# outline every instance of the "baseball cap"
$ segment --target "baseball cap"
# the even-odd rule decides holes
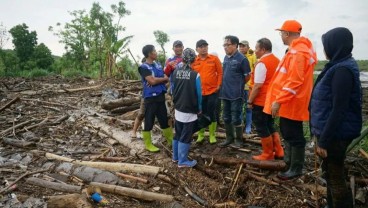
[[[183,52],[183,61],[188,64],[192,64],[190,63],[194,62],[195,58],[196,58],[196,54],[194,50],[190,48],[186,48]]]
[[[276,30],[283,31],[293,32],[297,33],[301,33],[302,30],[302,26],[298,21],[294,20],[286,20],[283,24],[281,28],[280,29],[276,29]]]
[[[249,42],[245,40],[242,41],[238,44],[245,45],[249,46]]]
[[[183,45],[182,41],[178,40],[176,40],[175,42],[174,40],[173,47],[179,46],[179,45],[183,46]]]
[[[200,47],[204,45],[208,46],[207,45],[209,44],[205,41],[207,40],[199,39],[201,40],[197,41],[196,46],[196,48]]]

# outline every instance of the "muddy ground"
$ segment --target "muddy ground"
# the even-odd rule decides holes
[[[126,120],[127,116],[112,113],[106,110],[101,109],[101,102],[109,97],[135,97],[139,93],[140,83],[136,81],[128,81],[111,79],[98,81],[87,78],[67,79],[58,76],[34,79],[12,78],[0,79],[0,108],[19,95],[20,99],[0,112],[0,190],[6,186],[6,181],[10,182],[15,180],[24,173],[43,169],[45,164],[51,162],[58,165],[59,161],[47,159],[43,154],[47,152],[75,159],[89,160],[109,150],[106,156],[122,158],[120,162],[158,166],[164,169],[163,173],[173,180],[174,184],[168,183],[156,177],[131,173],[126,173],[149,180],[148,184],[140,183],[133,180],[122,179],[124,186],[164,194],[173,195],[178,203],[174,204],[155,201],[151,202],[124,196],[103,192],[102,194],[110,203],[104,207],[181,207],[203,207],[204,205],[190,197],[183,187],[187,187],[196,194],[209,206],[218,206],[224,202],[232,202],[235,207],[316,207],[316,196],[320,205],[325,205],[325,191],[322,187],[321,193],[315,191],[316,179],[321,187],[325,185],[315,173],[315,159],[312,144],[308,142],[306,156],[305,175],[290,182],[279,181],[276,177],[277,171],[264,170],[248,165],[244,165],[234,186],[232,182],[235,177],[240,165],[226,166],[214,163],[211,159],[202,159],[201,154],[238,158],[250,159],[252,155],[259,153],[261,148],[259,144],[247,142],[245,149],[251,152],[240,151],[230,148],[220,148],[216,145],[210,145],[207,141],[202,145],[193,144],[191,150],[191,156],[199,161],[198,168],[190,169],[178,169],[176,165],[171,162],[171,153],[156,127],[154,131],[157,146],[162,150],[158,153],[151,153],[143,151],[132,154],[130,149],[120,144],[112,144],[109,136],[104,136],[104,132],[94,127],[87,118],[86,109],[95,112],[94,116],[104,120],[108,125],[121,129],[128,133],[132,126],[134,120]],[[68,194],[24,183],[28,176],[19,181],[15,189],[6,194],[0,194],[0,207],[15,207],[8,204],[16,197],[20,204],[30,197],[47,200],[47,196]],[[347,159],[347,172],[349,177],[368,179],[368,160],[355,153],[350,153]],[[368,185],[356,182],[355,187],[355,193],[364,194],[356,203],[357,207],[368,207],[367,189]],[[14,139],[32,143],[24,147],[17,147],[4,142],[3,139]],[[50,169],[50,171],[33,175],[40,178],[44,175],[58,174]],[[17,129],[15,125],[30,121]],[[75,184],[76,182],[65,180],[66,184]],[[256,180],[255,175],[267,181]],[[219,143],[224,139],[218,138]],[[100,206],[92,203],[94,207]],[[219,132],[224,131],[219,127]]]

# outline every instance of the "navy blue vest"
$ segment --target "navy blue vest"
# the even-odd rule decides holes
[[[311,122],[310,120],[312,134],[318,137],[322,134],[323,129],[326,124],[332,109],[331,83],[335,70],[342,67],[350,69],[354,77],[354,81],[352,93],[350,97],[345,99],[349,99],[349,106],[343,114],[343,118],[333,137],[334,139],[345,140],[351,140],[359,136],[362,126],[362,91],[359,76],[360,76],[358,66],[354,58],[348,58],[348,59],[334,65],[326,71],[323,71],[319,76],[313,91],[310,105],[311,115]]]
[[[166,89],[165,84],[161,83],[153,86],[149,86],[148,82],[142,76],[143,90],[143,98],[145,98],[154,97],[166,92]],[[149,64],[145,63],[141,65],[141,67],[149,70],[152,72],[152,76],[155,77],[164,77],[164,71],[163,71],[161,66],[155,62],[153,64]]]

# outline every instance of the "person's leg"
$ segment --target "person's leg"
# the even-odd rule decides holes
[[[235,141],[234,145],[231,146],[235,148],[240,148],[244,146],[243,135],[242,117],[242,113],[243,99],[238,99],[236,100],[232,100],[231,103],[231,121],[234,126],[236,135],[235,137]]]
[[[207,115],[208,115],[208,108],[207,110],[209,96],[202,96],[202,114]],[[205,130],[205,128],[203,128],[198,131],[198,136],[196,142],[197,143],[202,143],[204,139],[205,135],[204,136]]]
[[[173,141],[172,150],[173,148],[173,154],[172,161],[174,162],[178,162],[179,159],[178,154],[179,140],[181,136],[183,129],[183,123],[176,120],[175,123],[175,135]]]
[[[145,113],[144,128],[142,132],[142,135],[146,149],[151,152],[158,152],[159,150],[159,148],[158,148],[152,144],[151,133],[152,128],[153,128],[155,116],[155,113],[157,109],[157,103],[145,103]]]
[[[249,134],[251,133],[252,119],[252,109],[248,108],[247,109],[247,104],[245,104],[245,109],[244,113],[245,115],[245,119],[244,124],[245,122],[245,128],[244,133]],[[249,94],[249,90],[244,90],[244,100],[247,101],[248,99]]]
[[[225,125],[226,136],[226,140],[219,145],[222,147],[224,147],[229,145],[233,143],[234,141],[235,136],[234,133],[234,126],[231,122],[231,101],[229,100],[222,100],[223,104],[223,118]]]
[[[255,160],[272,160],[274,159],[273,148],[273,141],[270,132],[268,128],[268,115],[264,113],[263,112],[263,107],[261,106],[254,105],[253,108],[254,119],[253,121],[256,128],[256,131],[259,137],[261,137],[262,150],[262,154],[260,155],[251,157]]]
[[[351,141],[335,141],[331,143],[327,149],[327,158],[323,159],[324,166],[323,171],[325,173],[327,185],[328,195],[328,203],[329,207],[338,208],[348,208],[353,207],[352,198],[351,192],[349,190],[346,184],[345,177],[344,166],[344,162],[346,155],[346,150]]]
[[[178,157],[179,161],[178,162],[178,166],[179,168],[188,167],[193,167],[197,164],[197,160],[190,161],[188,158],[189,150],[191,145],[194,125],[197,125],[197,121],[192,121],[194,122],[184,123],[183,124],[180,137],[178,137]]]
[[[141,124],[144,118],[145,109],[144,100],[142,97],[140,104],[140,108],[138,112],[138,114],[134,122],[133,129],[132,128],[132,133],[131,137],[134,138],[138,137],[137,136],[137,131]]]
[[[272,118],[272,116],[268,114],[266,114],[267,116],[267,127],[269,131],[271,134],[273,140],[273,144],[274,152],[275,159],[283,159],[285,154],[284,151],[284,150],[281,144],[281,139],[279,133],[275,130],[274,125],[274,118]]]
[[[221,107],[222,103],[221,99],[217,98],[216,105],[216,111],[215,116],[216,114],[216,119],[217,125],[220,125],[221,117],[220,115],[221,111]]]
[[[282,172],[278,174],[279,179],[288,180],[299,176],[303,174],[302,173],[304,163],[305,155],[305,146],[306,142],[304,137],[303,128],[303,122],[299,121],[291,120],[286,118],[280,117],[280,127],[283,138],[289,143],[291,152],[290,159],[290,167],[286,172]]]
[[[173,137],[173,131],[171,127],[170,127],[168,123],[167,110],[165,103],[166,102],[158,102],[157,110],[156,110],[155,114],[160,125],[161,130],[162,129],[164,137],[165,137],[169,145],[173,144],[172,143]]]
[[[210,118],[211,119],[211,123],[209,126],[209,139],[211,144],[213,144],[217,142],[216,136],[215,132],[216,132],[217,125],[215,112],[216,104],[218,97],[217,93],[212,93],[214,94],[209,95],[207,102],[207,114]]]

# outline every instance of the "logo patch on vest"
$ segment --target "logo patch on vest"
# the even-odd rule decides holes
[[[176,75],[176,79],[184,79],[189,80],[190,78],[190,72],[192,71],[184,70],[178,70]]]

